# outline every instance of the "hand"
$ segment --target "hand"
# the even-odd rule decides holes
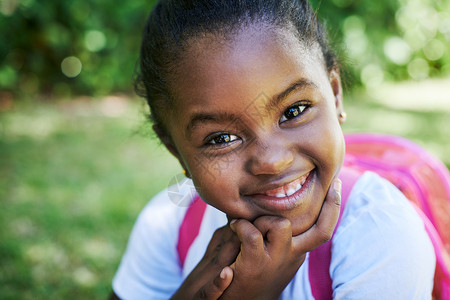
[[[194,296],[193,299],[200,299],[217,300],[222,295],[226,288],[231,284],[233,277],[233,272],[231,268],[227,266],[223,268],[219,275],[217,275],[213,280],[208,282],[202,287],[199,290]],[[186,299],[184,295],[182,299]]]
[[[205,255],[199,263],[189,275],[171,299],[204,299],[215,300],[219,298],[232,281],[233,277],[233,271],[229,266],[234,262],[239,252],[240,241],[228,225],[216,230],[207,248]]]
[[[299,268],[303,264],[306,253],[314,249],[327,241],[331,238],[339,216],[341,183],[339,179],[335,179],[328,192],[317,220],[310,229],[300,235],[292,237],[291,223],[288,219],[275,216],[263,216],[258,218],[252,223],[243,219],[236,220],[230,224],[231,229],[235,231],[241,243],[241,250],[235,261],[231,266],[234,274],[232,283],[225,291],[220,299],[240,299],[245,292],[245,299],[278,299],[282,292],[295,275]]]

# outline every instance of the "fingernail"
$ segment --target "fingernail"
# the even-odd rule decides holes
[[[238,219],[232,219],[229,224],[231,229],[233,230],[231,231],[235,231],[235,225],[234,225],[237,220]]]
[[[220,278],[222,279],[225,279],[226,277],[226,273],[225,268],[223,269],[222,270],[220,274]]]
[[[339,194],[341,191],[342,187],[342,183],[340,179],[335,179],[333,183],[333,186],[334,190],[338,192]]]

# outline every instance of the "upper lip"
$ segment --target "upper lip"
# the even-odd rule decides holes
[[[256,188],[248,193],[244,194],[248,196],[257,195],[262,195],[266,193],[268,191],[282,187],[300,178],[305,175],[307,175],[313,170],[309,170],[311,171],[299,173],[302,174],[300,175],[299,176],[297,172],[295,176],[289,176],[281,178],[276,180],[272,180],[270,183],[258,185],[258,188]]]

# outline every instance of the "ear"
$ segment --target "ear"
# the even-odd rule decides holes
[[[153,129],[161,141],[170,153],[178,160],[184,171],[184,175],[189,178],[191,178],[189,173],[180,154],[174,144],[170,136],[161,127],[157,125],[153,125]]]
[[[333,68],[330,72],[330,82],[334,96],[337,116],[338,119],[340,124],[344,123],[346,119],[346,114],[344,110],[343,103],[343,98],[341,81],[339,71],[337,68]]]

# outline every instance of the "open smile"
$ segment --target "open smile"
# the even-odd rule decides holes
[[[280,187],[263,192],[264,195],[275,197],[277,198],[281,198],[292,195],[301,189],[305,182],[309,174],[309,173],[298,178],[291,182]]]
[[[304,198],[307,191],[310,188],[312,179],[314,173],[315,172],[311,171],[288,183],[274,189],[267,190],[263,192],[247,196],[251,202],[264,209],[270,211],[282,211],[291,210],[299,206]]]

